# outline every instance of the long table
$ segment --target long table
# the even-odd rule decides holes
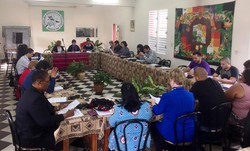
[[[169,78],[169,70],[165,70],[159,67],[154,67],[150,65],[146,64],[143,64],[139,62],[133,62],[126,59],[123,59],[116,56],[105,53],[97,52],[93,52],[95,53],[89,53],[88,55],[89,59],[88,60],[88,64],[86,64],[87,69],[91,69],[102,70],[110,74],[114,77],[121,80],[125,81],[129,81],[131,82],[133,78],[141,82],[142,82],[146,79],[149,74],[157,85],[158,84],[164,85],[169,91],[171,89],[169,83],[170,79]],[[50,54],[44,54],[44,58],[47,60],[53,65],[54,61],[54,55]],[[188,79],[184,80],[184,85],[186,89],[190,89],[193,85],[193,81]],[[82,53],[76,53],[79,55]]]
[[[71,62],[76,61],[83,61],[84,64],[87,69],[99,69],[100,67],[100,54],[98,53],[88,53],[84,52],[76,53],[68,52],[70,53],[44,53],[43,56],[52,66],[57,67],[61,72],[61,70],[65,70]]]
[[[84,137],[86,144],[89,148],[90,147],[92,151],[98,151],[99,147],[106,151],[107,149],[108,151],[108,138],[110,131],[109,125],[108,125],[107,121],[102,118],[104,117],[94,116],[94,117],[89,115],[88,112],[91,109],[84,109],[80,111],[82,112],[84,116],[80,117],[76,117],[71,119],[67,119],[61,122],[59,127],[54,133],[56,143],[63,141],[63,151],[68,151],[69,149],[69,139],[74,138]],[[58,97],[67,97],[78,94],[79,95],[75,89],[74,88],[70,88],[66,90],[64,90],[56,91],[50,94],[48,92],[46,95],[47,98]],[[79,98],[78,101],[82,103],[86,103],[89,101],[82,98]],[[57,86],[62,86],[62,85],[67,83],[69,81],[64,81],[66,82],[57,82]],[[102,144],[103,145],[98,145],[98,140],[101,140]],[[59,78],[63,79],[67,78],[61,77]]]
[[[88,56],[89,57],[88,64],[85,65],[89,69],[102,70],[110,74],[115,78],[125,81],[130,81],[134,78],[142,82],[143,82],[149,74],[152,77],[156,84],[160,84],[165,86],[170,91],[169,78],[169,70],[165,70],[161,68],[152,66],[147,64],[142,64],[138,62],[134,62],[111,55],[104,53],[89,53]],[[62,141],[64,142],[64,147],[66,151],[69,147],[69,138],[72,138],[86,136],[90,142],[92,150],[95,151],[97,150],[97,143],[98,137],[103,138],[104,142],[103,147],[104,145],[104,150],[108,150],[107,145],[109,130],[105,125],[102,118],[90,117],[87,113],[87,111],[83,111],[84,117],[79,118],[65,121],[61,122],[59,129],[55,133],[55,137],[57,142]],[[54,59],[54,55],[50,54],[44,54],[44,58],[52,64],[55,63]],[[183,82],[186,89],[190,89],[193,83],[192,80],[187,79]],[[69,95],[68,92],[64,95]],[[64,94],[59,94],[60,97]],[[58,95],[53,94],[54,97]]]

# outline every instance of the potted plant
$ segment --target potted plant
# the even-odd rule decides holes
[[[132,82],[132,83],[135,87],[138,93],[144,96],[148,96],[150,94],[156,96],[161,96],[165,91],[166,93],[166,88],[164,86],[158,85],[155,84],[151,76],[148,76],[144,81],[144,83],[140,83],[140,82],[135,80],[133,77]]]
[[[56,42],[57,41],[52,41],[48,46],[48,50],[51,50],[51,52],[54,47]]]
[[[102,48],[101,44],[102,46],[103,43],[98,40],[96,40],[94,44],[95,49],[94,50],[100,51]]]
[[[76,77],[80,80],[84,80],[85,76],[84,69],[85,71],[85,67],[83,62],[81,61],[78,62],[74,61],[71,63],[70,64],[67,69],[67,73],[71,74],[73,77]]]
[[[110,84],[112,83],[111,78],[112,77],[108,74],[102,71],[98,71],[92,78],[92,79],[94,83],[94,92],[95,90],[96,94],[101,95],[103,91],[105,85],[103,84]]]

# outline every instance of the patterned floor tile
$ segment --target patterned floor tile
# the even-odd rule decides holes
[[[5,76],[6,69],[6,65],[2,65],[0,71],[0,150],[3,151],[9,151],[14,150],[14,146],[11,144],[12,140],[10,131],[9,126],[4,113],[6,109],[10,110],[10,111],[15,121],[15,111],[18,101],[16,101],[14,96],[13,93],[13,88],[9,86],[9,79],[8,81],[6,74]],[[92,70],[93,71],[86,71],[86,76],[84,80],[82,81],[74,79],[73,77],[69,75],[65,72],[63,72],[59,74],[62,79],[67,79],[67,80],[71,87],[77,89],[79,94],[80,94],[85,98],[87,98],[90,102],[92,98],[108,97],[106,98],[111,97],[114,95],[113,94],[109,92],[115,90],[113,89],[117,89],[120,91],[121,82],[117,81],[116,79],[112,79],[113,83],[113,84],[108,86],[103,90],[104,94],[102,95],[96,95],[93,91],[93,81],[90,80],[96,71]],[[83,150],[78,148],[70,146],[70,151],[72,151]]]

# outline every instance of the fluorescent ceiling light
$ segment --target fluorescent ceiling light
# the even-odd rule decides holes
[[[118,0],[91,0],[95,3],[102,4],[116,4],[120,1]]]

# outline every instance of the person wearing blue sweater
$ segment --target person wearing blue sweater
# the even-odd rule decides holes
[[[175,144],[174,127],[174,121],[180,116],[194,111],[195,101],[194,97],[192,93],[184,89],[183,85],[183,81],[185,78],[184,73],[179,69],[175,69],[170,72],[169,77],[170,75],[170,83],[172,90],[169,92],[163,94],[160,100],[159,104],[156,104],[154,100],[150,100],[152,101],[153,108],[152,106],[152,112],[156,115],[164,114],[163,115],[163,117],[162,121],[158,121],[154,123],[152,123],[151,128],[151,134],[155,144],[156,151],[161,151],[167,149],[169,149],[169,145],[166,144],[165,140]],[[178,140],[177,144],[185,141],[186,142],[192,142],[193,137],[194,133],[194,124],[193,119],[191,119],[186,123],[185,128],[186,135],[184,139],[182,133],[181,135],[182,130],[182,126],[177,126]]]
[[[32,71],[28,74],[24,80],[23,84],[22,86],[24,91],[28,89],[32,86],[32,77],[35,71],[40,70],[48,71],[51,67],[51,65],[45,60],[41,60],[41,62],[40,60],[36,66],[36,69]],[[46,91],[47,93],[51,93],[54,92],[55,83],[56,77],[58,70],[57,68],[52,68],[50,76],[50,82],[47,90]]]
[[[152,114],[149,103],[140,101],[139,96],[134,86],[130,83],[123,83],[122,88],[121,86],[122,99],[121,103],[114,106],[114,111],[113,115],[109,118],[109,123],[111,127],[115,127],[115,125],[119,122],[126,120],[133,119],[143,119],[148,120],[151,118]],[[144,140],[146,135],[146,131],[148,128],[148,127],[147,123],[143,124],[143,132],[141,142],[139,147],[139,141],[141,129],[137,124],[129,125],[126,129],[126,137],[128,149],[128,151],[133,151],[137,150],[142,149]],[[125,150],[124,134],[123,133],[124,125],[119,125],[116,130],[116,133],[118,137],[118,142],[121,150]],[[109,137],[109,149],[113,151],[118,149],[114,134],[114,131],[112,131]],[[147,140],[146,145],[148,147],[150,147],[150,135]]]

